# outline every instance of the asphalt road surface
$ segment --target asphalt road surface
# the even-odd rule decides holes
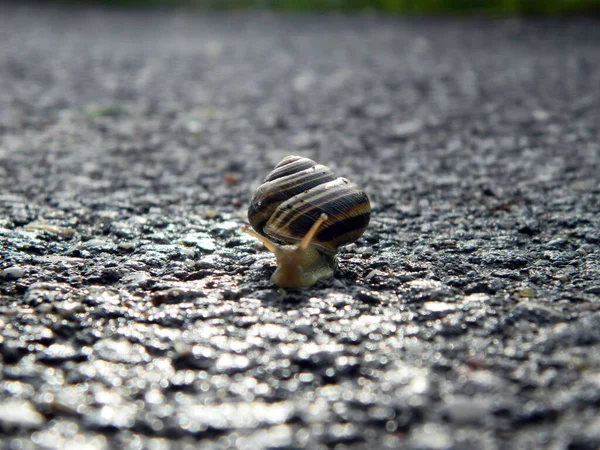
[[[600,22],[590,20],[500,20],[281,15],[262,13],[206,14],[184,10],[128,11],[9,2],[0,4],[0,448],[5,449],[369,449],[506,449],[597,450],[600,438]],[[320,281],[314,288],[279,290],[268,280],[275,267],[273,256],[240,231],[252,193],[275,164],[289,153],[311,157],[362,186],[372,200],[373,218],[363,238],[339,251],[340,267],[334,279]]]

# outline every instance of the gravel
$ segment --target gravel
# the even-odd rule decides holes
[[[600,249],[600,28],[595,20],[428,19],[330,15],[320,16],[259,13],[212,14],[182,10],[131,11],[7,2],[0,7],[0,449],[168,449],[172,448],[243,449],[597,449],[600,445]],[[372,221],[364,237],[341,251],[337,276],[308,289],[279,290],[269,282],[275,259],[240,230],[251,194],[274,165],[287,154],[302,154],[325,164],[364,187],[373,204]]]

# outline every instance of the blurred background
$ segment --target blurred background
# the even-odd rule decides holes
[[[502,15],[600,15],[600,0],[62,0],[71,3],[98,3],[102,4],[129,7],[170,7],[189,6],[198,8],[221,9],[235,9],[240,8],[267,9],[283,11],[301,11],[312,12],[335,11],[379,11],[391,13],[410,14],[479,14]]]

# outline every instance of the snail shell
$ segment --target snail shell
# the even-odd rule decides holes
[[[371,209],[368,197],[357,185],[342,177],[338,177],[332,170],[307,158],[292,155],[283,159],[265,179],[252,198],[248,211],[248,218],[251,225],[259,234],[289,244],[299,243],[319,218],[325,213],[326,218],[309,244],[326,255],[335,255],[340,247],[356,240],[363,234],[369,222]]]

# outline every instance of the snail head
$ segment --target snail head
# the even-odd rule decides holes
[[[278,266],[270,279],[280,287],[284,288],[313,286],[319,279],[332,277],[336,264],[334,256],[326,255],[310,244],[321,226],[327,219],[326,213],[321,215],[298,244],[291,244],[281,245],[245,226],[240,230],[258,239],[269,251],[275,254]]]

